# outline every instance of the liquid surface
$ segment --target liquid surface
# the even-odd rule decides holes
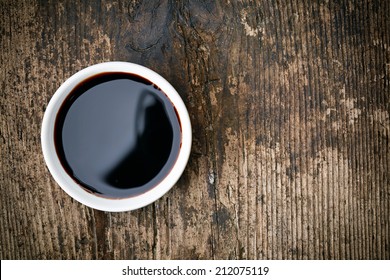
[[[125,73],[103,73],[82,82],[72,91],[62,105],[56,119],[55,134],[55,146],[61,162],[66,171],[76,182],[89,191],[109,198],[123,198],[133,196],[147,191],[156,185],[169,173],[177,158],[180,149],[181,135],[180,123],[171,102],[164,93],[155,87],[148,81],[141,77]]]

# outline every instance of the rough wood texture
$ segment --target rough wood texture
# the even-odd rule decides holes
[[[390,259],[390,154],[389,150],[390,108],[390,1],[309,0],[297,1],[89,1],[1,1],[0,6],[0,89],[0,203],[0,259]],[[187,169],[178,183],[167,195],[148,207],[128,213],[106,213],[90,209],[71,199],[56,185],[45,166],[40,145],[40,125],[46,105],[55,91],[66,78],[88,65],[111,60],[129,61],[144,65],[162,74],[178,90],[188,107],[193,125],[194,139],[192,153]]]

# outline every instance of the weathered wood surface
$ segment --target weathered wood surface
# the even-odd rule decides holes
[[[2,1],[0,5],[0,89],[0,203],[0,258],[6,259],[390,259],[390,155],[389,151],[390,109],[390,1],[309,0],[297,1],[89,1]],[[73,200],[58,187],[45,167],[40,144],[40,130],[43,113],[53,93],[66,78],[88,65],[111,60],[129,61],[144,65],[160,73],[175,86],[188,106],[193,126],[194,139],[192,153],[187,169],[177,185],[160,200],[140,210],[126,213],[106,213],[90,209]]]

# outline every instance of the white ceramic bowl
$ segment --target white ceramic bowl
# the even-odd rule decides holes
[[[178,180],[183,172],[187,163],[190,154],[192,138],[191,124],[187,110],[181,98],[174,88],[165,79],[155,72],[145,67],[136,64],[125,62],[107,62],[88,67],[76,73],[63,83],[54,94],[48,105],[44,115],[41,133],[41,141],[43,153],[47,166],[55,180],[65,192],[78,201],[90,207],[104,211],[116,212],[133,210],[147,205],[154,202],[171,189]],[[100,73],[106,73],[108,72],[122,72],[136,74],[145,78],[158,86],[168,97],[175,107],[179,116],[182,130],[181,148],[179,152],[178,157],[170,173],[157,185],[145,193],[130,197],[121,199],[115,199],[100,197],[86,191],[69,176],[61,164],[56,152],[54,140],[54,129],[57,113],[63,102],[70,92],[81,82],[90,77]]]

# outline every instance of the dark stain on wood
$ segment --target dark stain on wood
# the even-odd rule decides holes
[[[0,1],[0,34],[0,255],[1,259],[390,259],[390,156],[389,152],[390,108],[390,4],[386,1],[268,1],[96,1],[30,1]],[[144,65],[163,75],[179,92],[188,108],[193,127],[193,144],[191,157],[183,176],[171,191],[150,206],[128,213],[106,213],[88,208],[71,199],[56,184],[46,168],[41,151],[40,136],[41,121],[46,107],[55,90],[72,74],[89,65],[112,60],[128,61]]]

